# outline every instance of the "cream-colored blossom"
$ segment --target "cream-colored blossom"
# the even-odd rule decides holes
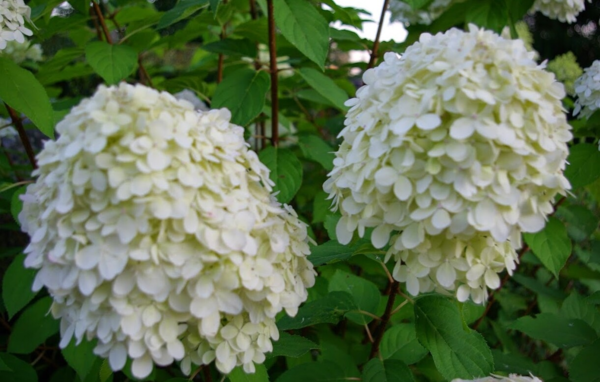
[[[589,118],[594,112],[600,108],[600,60],[595,60],[591,66],[585,69],[583,75],[576,80],[574,84],[575,88],[576,102],[575,101],[574,115],[579,116],[579,118]]]
[[[230,112],[225,109],[197,113],[190,103],[139,85],[122,84],[117,87],[100,87],[93,97],[83,100],[57,126],[58,140],[47,142],[37,158],[36,180],[22,197],[24,203],[20,218],[23,230],[31,236],[25,266],[39,269],[34,284],[34,291],[46,286],[54,301],[51,313],[61,320],[61,347],[66,346],[73,336],[78,343],[85,337],[99,339],[94,353],[108,359],[112,370],[122,369],[128,356],[132,361],[132,373],[139,378],[148,376],[154,364],[164,366],[180,359],[183,371],[189,373],[193,364],[206,364],[214,360],[218,369],[226,374],[239,364],[248,372],[265,359],[264,353],[272,350],[272,340],[279,339],[274,317],[282,310],[293,316],[307,296],[307,287],[314,285],[314,270],[306,257],[309,252],[307,229],[290,207],[280,205],[272,196],[268,170],[243,140],[243,128],[230,123]]]
[[[562,22],[574,23],[578,14],[585,10],[585,0],[535,0],[532,11],[539,11],[546,16],[552,19],[556,19]],[[587,0],[590,4],[592,0]]]
[[[577,62],[575,55],[571,52],[567,52],[566,54],[560,55],[548,62],[547,70],[555,74],[558,81],[563,83],[568,94],[575,94],[575,82],[584,72]]]
[[[28,41],[21,43],[14,40],[12,41],[8,41],[5,49],[0,52],[0,57],[4,56],[9,58],[15,63],[19,64],[25,61],[29,61],[38,62],[42,61],[43,57],[43,52],[40,44],[32,44]]]
[[[405,25],[418,24],[422,24],[429,25],[443,13],[453,5],[465,1],[463,0],[434,0],[427,6],[417,10],[413,9],[411,5],[401,0],[392,0],[389,4],[389,9],[391,13],[391,20],[400,22]]]
[[[387,52],[384,62],[363,74],[365,84],[346,105],[350,107],[340,136],[344,139],[334,159],[334,168],[324,186],[342,215],[336,228],[338,240],[343,244],[350,242],[356,230],[361,238],[367,228],[372,228],[371,241],[376,248],[384,248],[393,236],[388,256],[400,261],[395,272],[396,279],[406,282],[410,293],[415,294],[437,288],[456,291],[462,301],[470,296],[477,302],[484,301],[488,288],[498,287],[497,274],[506,268],[514,269],[515,250],[521,246],[520,232],[537,232],[543,228],[556,194],[564,194],[571,186],[563,174],[571,135],[561,102],[565,95],[563,86],[534,61],[532,52],[526,50],[522,41],[505,39],[493,33],[471,26],[467,33],[456,29],[435,35],[423,34],[418,42],[408,48],[402,58]],[[434,259],[431,251],[440,249],[442,254]],[[448,247],[463,248],[450,254]]]
[[[543,382],[542,380],[532,375],[530,376],[523,376],[515,374],[511,374],[507,377],[505,377],[496,375],[492,375],[488,377],[481,378],[470,380],[459,379],[455,379],[451,382]]]
[[[0,0],[0,51],[6,48],[8,41],[15,41],[19,43],[25,42],[25,36],[30,36],[33,34],[31,30],[25,26],[25,21],[31,22],[30,18],[31,12],[30,7],[25,4],[23,0]]]

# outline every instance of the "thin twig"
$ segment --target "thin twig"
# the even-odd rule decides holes
[[[205,365],[201,365],[192,373],[188,379],[189,381],[193,381],[197,375],[201,372],[204,367],[205,369]]]
[[[92,2],[95,12],[102,27],[103,32],[107,42],[112,45],[113,43],[112,39],[101,10],[97,2]]]
[[[279,107],[278,98],[278,78],[277,63],[276,40],[273,0],[267,0],[268,14],[268,28],[269,42],[270,64],[271,88],[271,121],[272,123],[271,142],[274,147],[277,147],[279,142],[279,134],[278,129],[279,125],[278,118]]]
[[[371,343],[374,343],[374,339],[371,333],[368,325],[366,324],[364,324],[365,330],[367,334],[368,338]]]
[[[19,135],[21,141],[24,147],[29,160],[33,168],[36,169],[37,165],[33,148],[31,144],[23,126],[22,121],[18,113],[7,104],[5,102],[5,105],[8,111],[12,121]]]
[[[379,352],[379,347],[384,333],[387,325],[391,317],[394,306],[395,299],[398,291],[399,283],[400,282],[394,281],[391,285],[390,292],[388,300],[385,311],[378,326],[376,328],[374,340],[371,350],[370,355],[370,359],[375,357]]]
[[[409,299],[405,299],[405,301],[404,301],[395,308],[391,313],[392,317],[394,315],[402,309],[406,304],[410,302],[410,300]]]
[[[379,43],[380,37],[382,31],[383,25],[385,19],[385,15],[389,5],[389,0],[385,0],[382,9],[377,32],[376,37],[374,41],[372,50],[370,60],[366,69],[373,68],[376,62],[379,47]]]
[[[383,261],[379,261],[380,264],[384,270],[388,279],[388,280],[391,285],[394,281],[394,280],[391,274],[387,268],[387,267]]]
[[[144,85],[151,86],[149,87],[154,87],[150,76],[149,75],[142,62],[142,56],[140,53],[138,56],[138,62],[139,72],[140,82]]]
[[[212,377],[210,371],[210,367],[207,366],[202,369],[203,373],[204,381],[207,382],[212,382]]]
[[[90,16],[93,21],[95,28],[97,36],[98,41],[102,41],[102,34],[99,23],[97,17],[93,14],[95,13],[94,8],[93,1],[90,6]]]
[[[361,310],[356,311],[361,314],[363,314],[372,318],[376,320],[381,320],[381,318],[367,311]]]

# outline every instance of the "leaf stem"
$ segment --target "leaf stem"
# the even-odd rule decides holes
[[[375,357],[379,352],[379,347],[387,325],[388,324],[393,312],[395,299],[398,292],[399,282],[394,280],[390,287],[390,292],[388,300],[385,311],[378,326],[376,327],[375,331],[374,342],[372,346],[369,358],[371,359]]]
[[[279,107],[278,98],[278,76],[277,63],[276,40],[275,23],[274,19],[273,0],[267,0],[268,14],[268,28],[269,42],[270,64],[271,88],[271,119],[272,125],[271,142],[274,147],[277,147],[279,142],[279,134],[278,129],[279,125],[278,118]]]
[[[23,126],[21,118],[15,110],[5,103],[5,105],[8,111],[12,121],[15,126],[18,133],[21,141],[24,147],[30,163],[35,170],[37,167],[37,163],[35,157],[35,153]]]
[[[376,62],[378,53],[380,36],[382,31],[383,25],[385,19],[385,15],[389,5],[389,0],[384,0],[384,1],[376,35],[371,52],[370,60],[367,66],[367,69],[373,68]]]

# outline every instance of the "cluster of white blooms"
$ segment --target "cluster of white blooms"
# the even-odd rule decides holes
[[[576,80],[574,84],[576,99],[574,111],[574,115],[579,115],[579,118],[589,118],[596,110],[600,109],[600,60],[596,60],[590,67],[585,69],[583,75]]]
[[[405,25],[418,24],[423,24],[428,25],[440,16],[440,15],[454,4],[465,0],[434,0],[424,8],[415,10],[412,6],[401,0],[392,0],[389,4],[389,9],[391,13],[391,20],[400,22]]]
[[[0,57],[4,56],[9,58],[15,63],[19,64],[25,61],[29,61],[38,62],[42,61],[43,57],[43,52],[40,44],[32,44],[28,41],[21,43],[14,40],[12,41],[8,41],[5,49],[0,51]]]
[[[99,339],[94,353],[107,358],[113,370],[122,369],[128,356],[132,359],[132,373],[139,378],[147,376],[155,364],[164,366],[180,359],[183,371],[189,374],[192,364],[205,364],[214,361],[221,372],[228,373],[237,365],[243,365],[245,372],[254,372],[254,363],[262,363],[278,336],[274,317],[282,310],[293,316],[307,296],[306,288],[313,285],[315,272],[306,257],[309,252],[307,229],[290,207],[280,205],[272,196],[268,170],[243,140],[243,128],[229,123],[231,113],[225,109],[197,113],[191,103],[140,85],[134,86],[122,83],[119,87],[100,87],[93,97],[83,100],[57,125],[58,141],[47,141],[37,158],[36,180],[22,197],[23,209],[19,216],[23,230],[32,237],[26,252],[25,266],[40,269],[34,281],[34,291],[46,286],[54,301],[51,313],[61,320],[61,347],[65,347],[74,336],[78,343],[85,337]]]
[[[552,19],[556,19],[562,22],[574,23],[578,14],[585,10],[585,0],[535,0],[532,11],[539,11],[546,16]],[[590,4],[592,0],[587,0]]]
[[[25,4],[23,0],[0,0],[0,51],[6,48],[8,41],[16,41],[20,43],[26,42],[24,35],[30,36],[34,33],[25,26],[25,20],[31,22],[30,19],[31,9]]]
[[[499,376],[494,375],[487,377],[471,380],[455,379],[451,382],[543,382],[542,380],[532,375],[530,376],[523,376],[515,374],[511,374],[507,377]]]
[[[414,295],[435,289],[455,291],[461,302],[470,297],[478,304],[487,298],[487,288],[497,288],[499,283],[497,274],[506,268],[511,272],[517,260],[514,250],[521,246],[520,232],[536,232],[543,228],[556,193],[565,194],[571,185],[563,175],[568,149],[566,144],[572,137],[561,102],[565,94],[563,86],[533,60],[533,52],[528,52],[521,41],[505,39],[492,32],[470,27],[468,32],[452,29],[441,35],[422,34],[419,41],[408,48],[402,58],[388,52],[383,63],[363,75],[365,85],[345,104],[350,107],[340,136],[344,139],[334,159],[334,168],[324,186],[342,216],[336,227],[337,239],[343,244],[350,242],[356,230],[362,238],[366,228],[373,227],[371,241],[375,248],[384,248],[392,240],[386,259],[393,257],[398,262],[394,274],[397,280],[406,282],[409,292]]]
[[[0,138],[4,138],[13,137],[18,135],[18,133],[14,127],[12,125],[12,121],[9,119],[5,119],[0,117]]]

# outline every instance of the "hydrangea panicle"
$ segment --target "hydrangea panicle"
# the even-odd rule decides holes
[[[535,0],[532,10],[535,11],[539,11],[549,18],[558,20],[562,22],[573,23],[576,21],[578,14],[585,10],[585,0]],[[592,0],[587,0],[590,4]]]
[[[23,0],[0,0],[0,51],[6,48],[8,41],[15,41],[19,43],[25,42],[25,36],[30,36],[34,33],[30,29],[25,26],[25,21],[31,22],[30,18],[31,12],[30,7],[25,4]]]
[[[193,364],[207,364],[214,360],[218,369],[226,374],[239,364],[248,372],[254,372],[254,363],[261,363],[279,335],[275,322],[276,315],[283,310],[292,316],[307,297],[307,288],[314,284],[314,269],[306,257],[309,253],[307,230],[291,207],[279,204],[272,196],[268,170],[243,140],[243,128],[230,123],[231,113],[225,109],[197,113],[191,103],[140,85],[134,86],[123,83],[117,87],[100,86],[94,96],[81,102],[57,126],[58,140],[47,142],[37,157],[39,168],[33,173],[38,177],[23,196],[23,210],[19,216],[23,230],[31,236],[24,265],[39,269],[34,282],[34,291],[46,286],[54,301],[51,314],[61,319],[61,347],[65,347],[73,337],[78,344],[84,338],[98,338],[95,353],[108,359],[112,370],[121,370],[129,356],[132,360],[132,373],[139,378],[147,376],[155,365],[165,366],[178,359],[184,372],[189,373]]]
[[[515,252],[521,245],[520,232],[537,232],[543,228],[556,194],[564,195],[571,185],[563,175],[571,134],[561,102],[565,94],[563,86],[534,61],[534,52],[528,52],[522,41],[506,39],[492,32],[471,26],[467,32],[454,29],[436,35],[422,34],[419,41],[408,48],[402,58],[393,53],[386,53],[384,62],[363,74],[365,84],[346,105],[350,107],[340,136],[343,140],[334,160],[334,167],[323,187],[343,215],[336,226],[337,239],[343,244],[350,242],[356,230],[362,238],[366,228],[373,228],[371,240],[374,247],[383,248],[390,243],[387,257],[398,261],[393,276],[407,284],[408,291],[414,295],[436,289],[456,292],[460,300],[472,299],[481,303],[487,296],[487,288],[498,288],[498,274],[505,269],[512,271],[518,260]]]
[[[574,84],[575,88],[575,93],[577,98],[575,103],[574,114],[580,118],[588,118],[592,116],[596,110],[600,109],[600,60],[595,60],[591,66],[585,69],[583,75],[576,80]]]

